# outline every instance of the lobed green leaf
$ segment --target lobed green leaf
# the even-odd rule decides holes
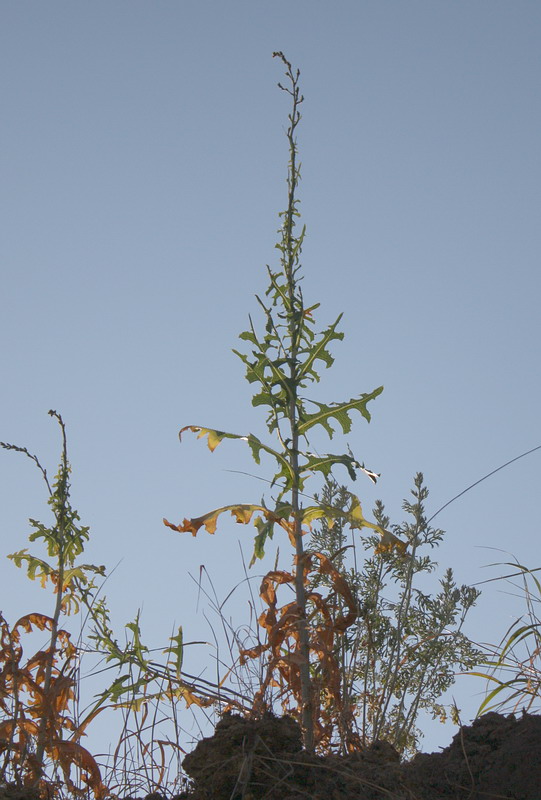
[[[305,414],[302,419],[298,427],[299,434],[305,436],[308,430],[317,425],[321,425],[327,432],[331,439],[336,431],[330,424],[331,420],[335,420],[341,427],[344,434],[351,432],[352,422],[350,415],[351,411],[358,411],[369,422],[371,418],[366,407],[368,403],[380,394],[383,390],[383,385],[368,394],[364,394],[359,398],[352,398],[351,400],[341,403],[333,403],[329,405],[322,404],[314,401],[309,401],[318,407],[318,411],[312,414]]]

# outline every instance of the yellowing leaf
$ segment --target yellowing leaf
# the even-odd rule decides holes
[[[31,613],[20,618],[15,625],[14,629],[21,627],[28,633],[32,632],[33,625],[40,630],[52,630],[54,623],[52,618],[46,615],[39,613]]]
[[[198,695],[186,688],[182,688],[181,691],[182,696],[186,703],[187,708],[193,704],[199,707],[206,707],[212,703],[206,698],[200,698]]]
[[[229,511],[237,523],[242,524],[249,524],[255,512],[261,512],[269,520],[281,526],[289,533],[291,526],[285,519],[280,517],[274,512],[260,505],[237,504],[219,508],[199,517],[190,519],[184,519],[181,524],[175,525],[164,518],[163,521],[165,525],[173,530],[180,532],[189,532],[195,537],[202,526],[209,534],[214,534],[216,530],[218,517],[224,512]]]
[[[376,525],[376,531],[380,534],[381,538],[380,543],[376,546],[375,551],[376,554],[392,551],[394,548],[403,554],[405,554],[407,547],[407,543],[401,540],[391,532],[388,531]]]
[[[347,615],[342,615],[336,618],[333,626],[334,630],[343,632],[355,621],[358,615],[358,609],[356,600],[346,579],[334,566],[328,557],[319,551],[308,554],[308,565],[313,557],[317,557],[320,561],[319,572],[322,574],[328,575],[336,592],[342,596],[347,604],[349,610]]]
[[[407,544],[401,540],[391,532],[384,529],[376,523],[368,521],[364,516],[359,498],[355,494],[349,493],[350,503],[349,508],[344,511],[328,506],[324,507],[322,516],[330,523],[339,518],[345,521],[353,528],[361,529],[367,527],[377,532],[381,536],[381,541],[375,549],[376,553],[386,552],[395,549],[404,554],[407,548]],[[317,512],[314,508],[312,519],[318,519]],[[312,509],[307,509],[308,512],[312,512]],[[311,519],[309,516],[307,522]]]
[[[15,731],[30,736],[37,736],[39,732],[39,728],[38,724],[30,720],[22,718],[16,720],[12,719],[6,720],[0,723],[0,739],[9,740],[14,735]],[[27,736],[22,736],[24,740]]]
[[[260,464],[260,454],[262,450],[272,456],[277,462],[280,468],[274,478],[274,482],[284,481],[285,489],[291,488],[294,476],[291,465],[286,457],[281,453],[268,446],[257,437],[250,433],[246,435],[240,435],[194,425],[189,425],[182,428],[179,432],[179,438],[181,439],[183,433],[187,430],[198,434],[197,438],[208,437],[207,444],[212,453],[224,439],[229,439],[246,442],[252,451],[252,455],[256,463]]]
[[[198,439],[207,435],[208,439],[207,443],[210,451],[213,452],[227,434],[224,432],[193,425],[189,425],[182,428],[179,432],[179,440],[182,436],[182,433],[188,430],[197,434]]]
[[[319,519],[328,517],[326,510],[322,507],[318,506],[310,506],[302,510],[302,521],[311,529],[313,522],[319,520]],[[329,520],[331,527],[333,520]]]
[[[89,751],[76,742],[72,741],[65,741],[57,740],[51,749],[53,758],[59,762],[70,785],[74,788],[69,778],[71,764],[77,766],[81,771],[83,780],[92,790],[95,797],[99,799],[105,797],[108,792],[102,782],[100,770],[96,761]]]

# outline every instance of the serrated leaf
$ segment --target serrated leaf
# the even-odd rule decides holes
[[[22,567],[23,562],[26,562],[27,574],[31,580],[39,579],[42,587],[46,587],[47,579],[53,580],[57,573],[55,569],[46,562],[28,553],[26,549],[24,549],[15,553],[8,555],[8,558],[14,562],[17,567]]]
[[[149,652],[147,647],[141,642],[140,634],[141,634],[139,623],[139,613],[133,621],[126,624],[124,627],[132,632],[132,639],[131,646],[140,666],[146,668],[148,662],[144,654]]]
[[[100,567],[90,564],[82,564],[64,571],[63,582],[63,590],[66,590],[74,579],[76,579],[83,585],[88,583],[88,578],[87,573],[91,572],[98,575],[105,576],[105,567]]]
[[[270,528],[264,526],[273,526],[277,524],[285,530],[289,537],[291,542],[294,543],[293,525],[288,521],[287,517],[282,515],[280,505],[274,511],[262,505],[236,504],[219,508],[199,517],[190,519],[184,519],[181,524],[175,525],[164,518],[163,523],[171,529],[178,532],[189,532],[195,537],[202,527],[210,534],[214,534],[217,527],[218,517],[223,513],[229,511],[238,524],[250,524],[254,513],[261,513],[264,518],[256,517],[254,524],[258,530],[255,558],[261,558],[264,553],[263,547],[266,539],[270,534]],[[282,507],[288,515],[291,508],[288,504]]]
[[[347,455],[341,455],[327,454],[321,455],[309,454],[305,456],[306,462],[301,469],[301,474],[308,471],[315,472],[321,472],[327,479],[334,465],[341,464],[348,470],[349,475],[352,480],[356,480],[357,477],[355,469],[360,466],[356,460],[352,457]]]
[[[288,460],[282,454],[265,444],[257,437],[252,434],[244,435],[240,435],[194,425],[189,425],[182,428],[179,432],[179,439],[181,439],[183,433],[188,430],[197,434],[197,439],[208,436],[208,446],[212,453],[224,439],[244,441],[250,446],[255,463],[260,464],[260,454],[262,450],[275,458],[279,467],[279,471],[275,474],[273,483],[275,483],[283,479],[285,492],[292,486],[294,476],[292,467]]]
[[[399,539],[396,535],[377,524],[366,519],[364,516],[361,503],[358,497],[349,492],[349,507],[344,510],[330,506],[322,506],[323,513],[322,515],[330,525],[335,520],[340,519],[348,523],[351,527],[356,529],[369,528],[377,532],[380,537],[379,543],[375,548],[376,553],[388,552],[395,549],[404,554],[407,548],[407,543]]]
[[[283,479],[284,483],[284,491],[287,491],[292,486],[294,478],[294,472],[292,466],[286,457],[264,443],[252,434],[249,434],[248,437],[244,437],[251,449],[254,460],[259,464],[260,462],[260,451],[262,450],[275,458],[280,468],[274,477],[272,485]]]
[[[173,530],[180,532],[190,532],[194,537],[203,526],[209,534],[214,534],[216,530],[218,518],[222,513],[229,511],[237,523],[242,524],[249,524],[254,513],[260,512],[268,519],[285,527],[285,520],[277,516],[276,513],[260,505],[240,504],[235,504],[219,508],[199,517],[190,519],[184,519],[183,523],[175,525],[169,522],[165,518],[163,521],[165,525]]]
[[[259,344],[258,340],[255,334],[251,331],[245,331],[240,334],[238,338],[245,340],[250,342],[256,346],[260,345]],[[235,351],[233,351],[242,358],[243,356]]]
[[[38,613],[31,613],[26,615],[25,615],[18,620],[13,627],[14,631],[21,627],[23,629],[28,633],[32,632],[33,626],[37,627],[40,631],[47,630],[51,630],[54,626],[54,620],[50,617],[44,614]]]
[[[287,364],[287,360],[282,357],[272,359],[268,353],[269,350],[275,350],[279,341],[277,340],[272,344],[267,340],[276,338],[267,336],[264,343],[259,344],[259,351],[253,353],[255,360],[250,360],[249,357],[233,349],[233,351],[243,362],[246,366],[246,379],[251,383],[257,381],[267,388],[276,385],[282,386],[287,390],[289,381],[288,376],[283,370],[283,366]]]
[[[258,517],[254,520],[254,524],[258,531],[257,535],[254,539],[254,551],[249,566],[251,568],[257,559],[262,559],[265,553],[264,546],[267,538],[273,538],[274,523],[268,520],[264,520],[260,517]]]
[[[327,513],[324,507],[318,506],[311,506],[302,509],[302,522],[307,525],[311,530],[312,523],[320,519],[327,517]],[[330,520],[331,525],[334,520]]]
[[[332,340],[343,340],[345,334],[335,331],[343,315],[341,313],[334,324],[321,334],[321,338],[316,343],[312,345],[307,354],[307,358],[303,361],[299,376],[300,380],[311,374],[316,381],[320,379],[314,369],[314,364],[316,360],[322,360],[327,368],[331,367],[335,360],[326,348]]]
[[[368,402],[374,399],[383,391],[383,385],[369,394],[364,394],[359,398],[352,398],[351,400],[341,403],[334,403],[327,405],[312,401],[319,409],[314,414],[304,414],[302,419],[298,427],[299,434],[305,436],[307,431],[316,425],[321,425],[327,432],[331,439],[336,431],[329,422],[334,419],[341,427],[344,434],[350,433],[352,422],[350,415],[351,411],[357,411],[368,421],[370,421],[370,415],[366,407]]]
[[[177,679],[180,679],[182,670],[183,656],[184,647],[183,642],[183,630],[182,626],[179,626],[177,635],[169,638],[173,644],[162,652],[173,657],[171,660],[168,660],[168,665],[172,663],[176,674]]]
[[[182,523],[175,525],[164,518],[163,521],[167,527],[178,532],[189,532],[196,536],[200,528],[204,527],[207,532],[211,534],[215,533],[217,525],[217,519],[220,514],[232,508],[230,507],[222,507],[199,517],[189,519],[185,518]]]
[[[182,428],[179,432],[179,440],[181,440],[184,432],[188,430],[197,434],[198,439],[206,436],[208,437],[207,442],[209,449],[212,453],[224,438],[241,438],[241,437],[223,432],[216,429],[211,429],[193,425],[189,425]]]

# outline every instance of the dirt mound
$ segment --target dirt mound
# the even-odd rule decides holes
[[[320,757],[303,752],[300,731],[293,719],[268,715],[258,721],[244,719],[238,715],[226,714],[218,724],[214,735],[199,742],[194,751],[184,759],[183,767],[194,782],[193,791],[183,796],[192,800],[309,800],[421,800],[541,800],[541,717],[524,714],[520,719],[489,713],[459,730],[449,747],[439,753],[417,755],[411,762],[401,763],[398,755],[391,745],[380,742],[367,749],[345,757],[333,756]]]
[[[249,720],[227,713],[217,725],[214,735],[199,742],[192,753],[184,757],[183,768],[193,781],[193,789],[177,796],[174,800],[541,800],[541,716],[524,714],[519,718],[491,713],[460,729],[448,747],[441,752],[417,755],[411,762],[402,763],[393,747],[384,742],[347,756],[314,756],[303,751],[300,729],[291,718],[267,715],[261,720]],[[39,800],[38,792],[0,784],[0,800]],[[146,800],[167,800],[164,794],[147,795]]]
[[[541,800],[541,717],[525,714],[517,720],[513,715],[505,717],[495,713],[489,713],[474,721],[471,726],[461,728],[453,738],[451,745],[441,752],[428,755],[420,754],[409,764],[405,765],[405,773],[412,788],[418,785],[422,797],[434,797],[434,791],[441,798],[455,798],[475,800],[492,800],[498,798],[511,798],[515,800]]]

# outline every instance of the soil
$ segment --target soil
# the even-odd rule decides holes
[[[184,760],[183,768],[193,781],[193,789],[177,798],[187,800],[541,800],[541,716],[524,714],[519,718],[489,712],[469,726],[463,726],[443,751],[430,754],[418,754],[412,761],[403,763],[392,746],[382,742],[348,756],[315,756],[302,751],[300,728],[291,718],[268,715],[258,721],[245,719],[237,715],[226,714],[217,725],[214,736],[202,740]]]
[[[213,736],[201,740],[192,752],[184,758],[183,769],[193,782],[192,788],[170,800],[541,800],[541,716],[524,714],[519,718],[490,713],[479,718],[470,726],[463,726],[443,751],[430,754],[418,754],[411,762],[401,762],[398,754],[389,743],[379,742],[366,749],[347,756],[316,756],[303,751],[300,728],[290,717],[276,717],[269,714],[260,720],[250,720],[228,712],[218,723]],[[9,786],[0,786],[0,800],[39,800],[38,793]],[[147,796],[146,800],[167,800],[160,792]]]

